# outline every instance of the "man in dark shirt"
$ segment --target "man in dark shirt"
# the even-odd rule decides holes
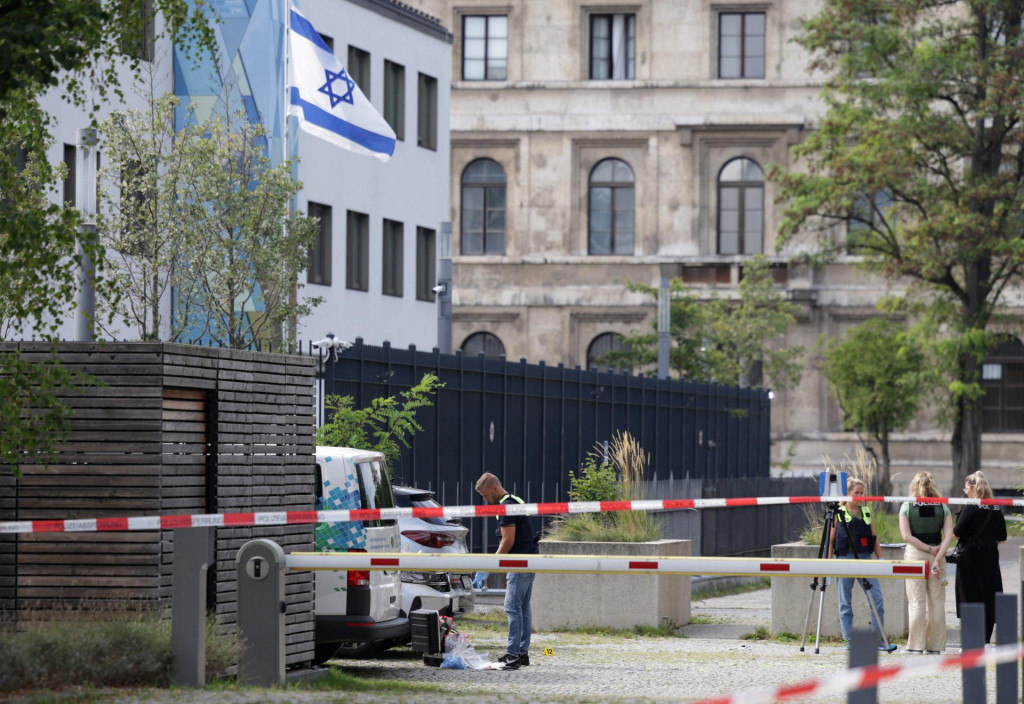
[[[530,643],[532,623],[531,601],[534,573],[508,573],[504,606],[509,622],[507,651],[499,660],[508,670],[530,665],[528,652]],[[528,516],[498,516],[500,542],[495,554],[539,554],[532,522]],[[496,476],[485,472],[476,482],[475,489],[487,503],[498,504],[513,503],[525,503],[522,499],[511,494],[504,489]]]

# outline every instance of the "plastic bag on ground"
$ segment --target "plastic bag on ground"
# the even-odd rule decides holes
[[[443,669],[485,669],[489,665],[487,657],[475,651],[468,638],[465,634],[452,632],[445,641],[445,656],[440,666]]]

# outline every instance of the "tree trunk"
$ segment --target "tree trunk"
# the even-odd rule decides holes
[[[889,433],[885,430],[879,439],[880,447],[880,460],[878,463],[878,475],[877,480],[879,493],[883,496],[889,496],[891,492],[891,479],[889,439]],[[887,508],[888,504],[882,505]]]
[[[981,449],[982,416],[980,403],[970,403],[965,397],[957,400],[957,421],[954,425],[951,443],[952,447],[953,473],[949,496],[958,497],[968,475],[980,469],[982,456]]]

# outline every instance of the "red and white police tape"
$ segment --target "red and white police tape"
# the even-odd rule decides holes
[[[865,503],[904,503],[909,502],[962,505],[1024,506],[1024,499],[1002,499],[886,497],[793,496],[789,497],[763,497],[586,502],[515,503],[429,508],[401,508],[307,511],[285,511],[127,517],[13,521],[0,522],[0,533],[35,533],[156,530],[196,527],[231,527],[395,519],[405,517],[434,518],[461,518],[512,515],[532,516],[623,511],[656,511],[721,508],[795,504],[834,503],[850,501]]]
[[[618,574],[649,573],[688,575],[754,575],[802,577],[858,577],[916,579],[928,579],[928,563],[924,561],[905,561],[840,559],[824,561],[815,559],[751,558],[662,556],[655,557],[623,556],[504,555],[486,554],[325,552],[291,552],[286,557],[287,568],[294,570],[389,570],[460,573],[481,571],[492,572],[587,573]]]
[[[834,695],[877,686],[881,683],[898,679],[939,673],[953,669],[967,669],[1015,661],[1024,657],[1024,644],[1009,644],[990,649],[981,648],[941,657],[917,657],[911,661],[888,665],[875,665],[849,669],[820,680],[810,680],[796,684],[754,688],[726,696],[699,700],[691,704],[770,704],[804,699],[811,696]]]

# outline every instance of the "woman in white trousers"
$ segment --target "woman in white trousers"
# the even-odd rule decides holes
[[[916,474],[910,485],[910,495],[923,501],[902,504],[899,515],[900,531],[906,544],[905,560],[929,562],[930,572],[926,580],[906,580],[909,618],[909,634],[906,653],[940,653],[946,646],[945,593],[947,583],[945,554],[953,537],[953,523],[948,505],[927,501],[928,498],[939,498],[939,493],[932,476],[929,472],[923,471]]]

